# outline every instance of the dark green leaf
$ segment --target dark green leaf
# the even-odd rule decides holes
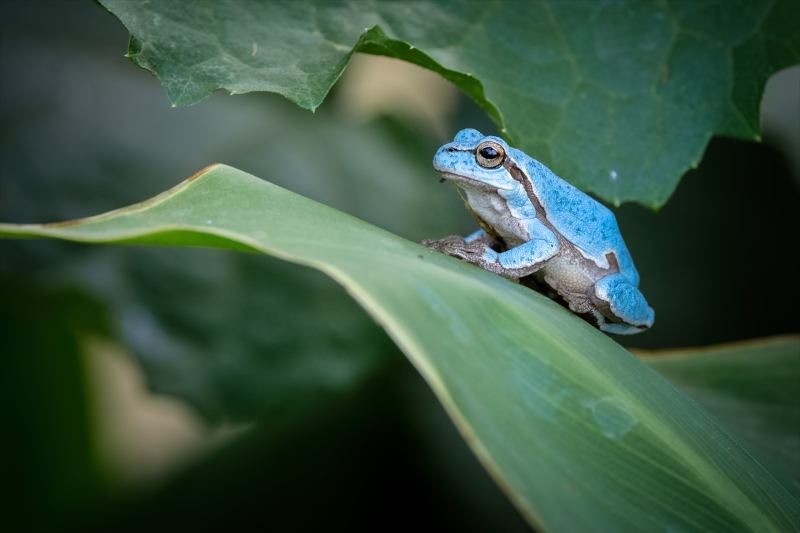
[[[132,32],[128,57],[160,78],[175,106],[191,105],[222,87],[234,93],[275,91],[304,107],[315,110],[341,74],[354,50],[399,58],[433,70],[463,89],[482,106],[515,145],[549,166],[563,178],[616,204],[633,199],[654,208],[665,204],[686,169],[697,165],[712,134],[759,139],[759,105],[765,82],[770,74],[800,61],[800,37],[793,22],[800,19],[800,3],[794,0],[746,1],[672,1],[569,2],[550,0],[535,2],[354,2],[267,2],[238,0],[222,3],[211,0],[143,2],[100,0]]]

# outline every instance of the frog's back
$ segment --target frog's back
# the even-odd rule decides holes
[[[536,195],[539,199],[545,212],[547,219],[560,234],[590,258],[601,262],[603,267],[607,267],[606,254],[613,253],[617,260],[621,273],[627,277],[633,286],[638,286],[639,277],[627,248],[621,236],[614,214],[603,205],[557,176],[545,166],[522,152],[512,149],[516,160],[524,164],[524,169],[531,181]]]

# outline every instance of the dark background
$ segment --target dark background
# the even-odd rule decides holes
[[[218,529],[337,530],[525,531],[527,526],[478,464],[423,381],[387,337],[340,288],[320,273],[271,258],[217,251],[91,246],[45,241],[1,241],[0,245],[2,438],[0,512],[11,530],[161,530],[213,531]],[[397,112],[360,125],[347,121],[337,106],[337,87],[315,115],[271,94],[217,95],[188,109],[172,109],[159,82],[124,59],[128,33],[117,20],[91,1],[23,2],[3,0],[0,6],[0,219],[4,222],[52,222],[97,214],[152,197],[212,163],[224,162],[345,211],[413,240],[471,233],[475,226],[451,189],[438,186],[429,159],[444,139]],[[619,341],[627,347],[654,349],[698,346],[796,332],[800,325],[800,286],[797,282],[799,193],[782,154],[769,146],[714,137],[699,168],[686,173],[671,201],[658,214],[631,203],[614,210],[642,278],[641,288],[658,315],[654,329]],[[87,368],[86,338],[110,339],[135,357],[151,391],[178,399],[210,427],[229,421],[249,424],[243,435],[144,486],[115,480],[115,471],[102,460],[102,423],[91,407],[103,401]],[[472,102],[461,96],[449,121],[450,136],[465,126],[496,134],[496,129]],[[353,146],[363,157],[353,161]]]

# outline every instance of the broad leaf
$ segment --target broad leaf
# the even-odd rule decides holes
[[[386,329],[426,379],[480,460],[527,518],[549,531],[797,531],[798,502],[717,423],[714,419],[609,338],[546,298],[491,274],[419,246],[230,167],[214,166],[150,201],[92,218],[52,225],[2,225],[0,231],[7,237],[48,237],[87,242],[203,246],[267,253],[320,269],[344,285],[359,303]]]
[[[794,492],[796,497],[800,496],[800,337],[780,337],[771,339],[718,346],[705,349],[646,352],[637,352],[646,364],[664,376],[713,414],[727,427],[738,440]]]
[[[461,88],[480,104],[515,145],[552,168],[563,178],[616,204],[633,199],[654,208],[665,204],[686,169],[696,166],[712,134],[759,139],[759,105],[765,82],[772,73],[800,61],[800,40],[795,21],[800,19],[800,3],[793,0],[747,1],[672,1],[570,2],[552,0],[524,2],[415,1],[262,2],[257,0],[132,2],[125,0],[99,0],[131,31],[129,58],[161,79],[174,106],[192,105],[221,87],[233,92],[274,91],[311,110],[319,106],[355,51],[399,58],[433,70]]]

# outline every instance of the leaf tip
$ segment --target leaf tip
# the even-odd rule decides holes
[[[218,167],[223,166],[221,163],[214,163],[204,168],[192,176],[185,180],[185,183],[189,183],[195,181],[203,175]]]

